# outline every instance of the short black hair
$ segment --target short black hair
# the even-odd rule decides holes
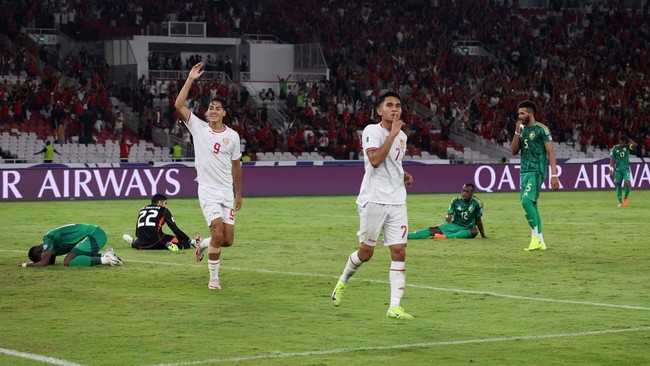
[[[28,254],[29,259],[34,263],[39,261],[39,258],[38,258],[36,253],[40,245],[36,245],[34,246],[33,246],[29,249]]]
[[[384,101],[387,97],[393,97],[397,98],[400,102],[401,104],[401,98],[399,94],[395,92],[389,91],[385,93],[381,95],[380,95],[377,101],[376,108],[379,108]]]
[[[529,100],[524,100],[518,104],[518,109],[521,108],[525,108],[531,110],[532,110],[532,114],[535,115],[537,110],[536,105],[533,101]]]
[[[227,112],[228,112],[227,108],[228,106],[227,101],[221,97],[217,96],[213,98],[209,101],[208,107],[211,103],[216,102],[220,102],[221,105],[223,109]]]
[[[467,187],[472,189],[472,191],[475,191],[475,187],[476,188],[474,184],[472,183],[467,183],[463,185],[465,186],[463,187]]]
[[[39,262],[42,258],[43,253],[42,248],[43,244],[32,246],[28,252],[28,257],[32,262],[33,263]],[[56,258],[57,257],[53,254],[50,258],[49,263],[50,265],[55,264]],[[36,256],[38,251],[39,251],[40,248],[41,257]]]
[[[167,201],[167,197],[164,195],[160,194],[156,194],[152,197],[151,202],[153,204],[154,204],[160,201]]]

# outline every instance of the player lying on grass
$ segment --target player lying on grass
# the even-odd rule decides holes
[[[112,248],[107,248],[103,255],[99,255],[99,251],[103,248],[107,241],[107,235],[101,228],[95,225],[83,224],[69,224],[54,229],[45,234],[43,238],[43,243],[30,248],[28,255],[31,262],[24,263],[16,265],[19,267],[39,267],[54,264],[56,256],[66,255],[63,264],[66,266],[92,266],[101,264],[115,266],[123,265],[124,263],[114,252]]]
[[[422,239],[432,237],[435,239],[468,238],[474,238],[480,232],[482,238],[486,238],[482,221],[482,210],[483,204],[478,198],[474,196],[475,186],[471,183],[466,183],[462,189],[462,195],[453,198],[448,209],[446,217],[446,222],[435,226],[408,233],[408,239]]]

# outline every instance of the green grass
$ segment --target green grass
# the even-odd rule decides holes
[[[132,232],[138,210],[147,202],[134,200],[1,203],[2,241],[0,245],[0,365],[30,365],[43,363],[14,355],[12,351],[53,358],[49,363],[94,365],[211,364],[264,365],[349,365],[353,364],[446,365],[637,365],[650,363],[650,225],[645,221],[650,192],[633,190],[630,207],[617,209],[615,192],[543,192],[540,205],[548,251],[524,253],[530,237],[517,194],[478,194],[484,203],[484,223],[488,238],[468,240],[410,240],[407,253],[407,288],[402,304],[416,319],[407,323],[385,318],[389,297],[387,248],[379,247],[371,261],[363,265],[351,282],[343,304],[335,309],[328,298],[349,254],[357,247],[358,218],[353,196],[315,197],[247,198],[237,217],[235,246],[224,250],[221,273],[224,290],[217,292],[207,290],[207,263],[195,264],[191,252],[143,252],[128,248],[120,236]],[[54,266],[43,268],[18,268],[30,246],[38,243],[48,229],[71,222],[97,223],[108,232],[109,243],[127,263],[122,267],[64,268],[60,258]],[[415,230],[442,222],[451,195],[409,195],[410,230]],[[169,199],[177,224],[190,235],[208,233],[196,199]]]

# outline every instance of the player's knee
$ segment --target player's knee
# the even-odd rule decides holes
[[[391,260],[396,261],[405,261],[406,253],[406,246],[404,245],[398,245],[396,246],[392,246],[391,249]]]
[[[215,247],[222,247],[224,243],[224,239],[223,235],[214,235],[214,233],[211,237],[210,244],[210,246]]]
[[[358,249],[357,255],[362,262],[366,262],[370,260],[372,258],[374,251],[372,247],[366,246]]]

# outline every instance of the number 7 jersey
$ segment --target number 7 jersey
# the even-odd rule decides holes
[[[386,157],[379,167],[374,168],[367,157],[367,152],[376,150],[384,144],[390,132],[379,123],[367,125],[363,130],[362,137],[364,160],[364,166],[365,172],[358,197],[356,203],[360,205],[364,205],[369,202],[383,204],[401,205],[406,203],[406,190],[404,182],[404,170],[402,165],[402,161],[406,150],[407,142],[407,135],[401,130],[394,140]]]

